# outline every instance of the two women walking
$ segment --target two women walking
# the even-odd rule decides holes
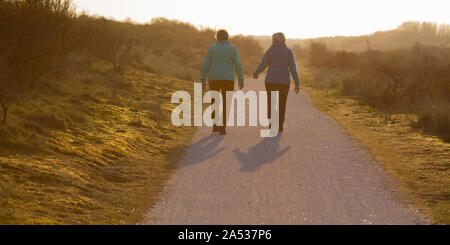
[[[268,97],[268,117],[271,118],[271,91],[279,91],[279,132],[283,131],[284,126],[287,99],[291,81],[290,78],[291,74],[295,83],[295,92],[299,94],[299,80],[293,53],[285,44],[286,39],[283,33],[275,33],[272,37],[272,44],[263,57],[261,62],[254,72],[253,77],[255,78],[268,67],[268,71],[265,80],[265,85]],[[217,31],[217,43],[209,48],[201,69],[201,81],[205,89],[207,79],[210,89],[222,93],[223,103],[223,111],[226,112],[226,91],[234,91],[235,72],[237,73],[240,90],[244,87],[244,81],[241,62],[236,48],[228,42],[228,33],[224,30]],[[221,134],[226,134],[226,122],[227,114],[223,113],[222,120],[224,126],[213,126],[213,132],[218,132]],[[216,115],[213,111],[212,118]]]

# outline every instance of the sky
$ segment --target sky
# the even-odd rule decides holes
[[[215,29],[226,29],[232,35],[242,34],[247,35],[270,35],[276,32],[284,32],[288,38],[306,38],[343,35],[349,36],[369,34],[381,30],[394,29],[404,21],[427,21],[450,24],[450,0],[312,0],[176,0],[72,0],[79,11],[83,10],[92,15],[99,15],[118,20],[124,20],[128,18],[139,23],[146,23],[157,17],[163,17],[191,23],[199,27],[209,27]]]

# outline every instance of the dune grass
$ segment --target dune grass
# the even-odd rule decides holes
[[[163,186],[174,170],[174,166],[193,133],[193,129],[177,128],[170,123],[170,114],[172,106],[169,101],[174,90],[192,90],[192,83],[131,68],[119,73],[106,63],[98,62],[88,65],[81,62],[73,65],[71,70],[52,78],[51,82],[42,81],[34,93],[25,95],[11,106],[7,124],[0,125],[0,224],[136,224],[144,218],[147,210],[158,200]]]
[[[416,127],[417,115],[407,114],[393,114],[387,121],[384,113],[380,112],[361,102],[351,97],[343,96],[336,90],[330,89],[326,90],[316,89],[309,86],[314,81],[314,77],[304,77],[307,83],[306,89],[317,107],[337,120],[346,130],[372,153],[377,161],[381,163],[386,171],[397,181],[395,188],[406,194],[411,203],[419,210],[429,217],[434,224],[450,224],[450,144],[440,137],[430,135]],[[307,70],[303,69],[304,76],[312,75]]]

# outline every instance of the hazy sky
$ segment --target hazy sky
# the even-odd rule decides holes
[[[236,34],[257,35],[270,35],[275,32],[282,31],[290,38],[301,38],[342,35],[358,35],[372,33],[378,30],[386,30],[395,28],[404,21],[429,21],[450,24],[450,0],[308,0],[173,0],[72,0],[79,10],[85,10],[90,14],[95,14],[120,20],[124,20],[128,17],[134,21],[144,23],[156,17],[165,17],[169,19],[175,19],[192,23],[198,26],[210,27],[215,29],[226,28],[232,36]]]

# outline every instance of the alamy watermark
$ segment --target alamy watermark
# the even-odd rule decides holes
[[[237,126],[246,126],[246,108],[248,103],[248,126],[257,127],[259,122],[260,126],[265,127],[270,127],[270,129],[261,129],[260,134],[261,137],[274,137],[278,135],[279,125],[279,91],[271,91],[271,119],[268,118],[267,105],[267,91],[254,91],[250,90],[245,92],[241,91],[228,91],[226,94],[226,127]],[[192,101],[190,93],[186,91],[177,91],[172,95],[171,102],[179,104],[172,112],[171,121],[174,126],[201,126],[205,125],[210,127],[214,124],[218,126],[223,126],[223,121],[224,111],[222,94],[217,91],[208,91],[203,96],[202,83],[194,83],[194,94],[193,98],[194,104],[193,108],[194,112],[193,121],[192,120]],[[203,113],[203,103],[210,104]],[[215,119],[210,115],[215,111]],[[237,115],[235,121],[235,114]]]

